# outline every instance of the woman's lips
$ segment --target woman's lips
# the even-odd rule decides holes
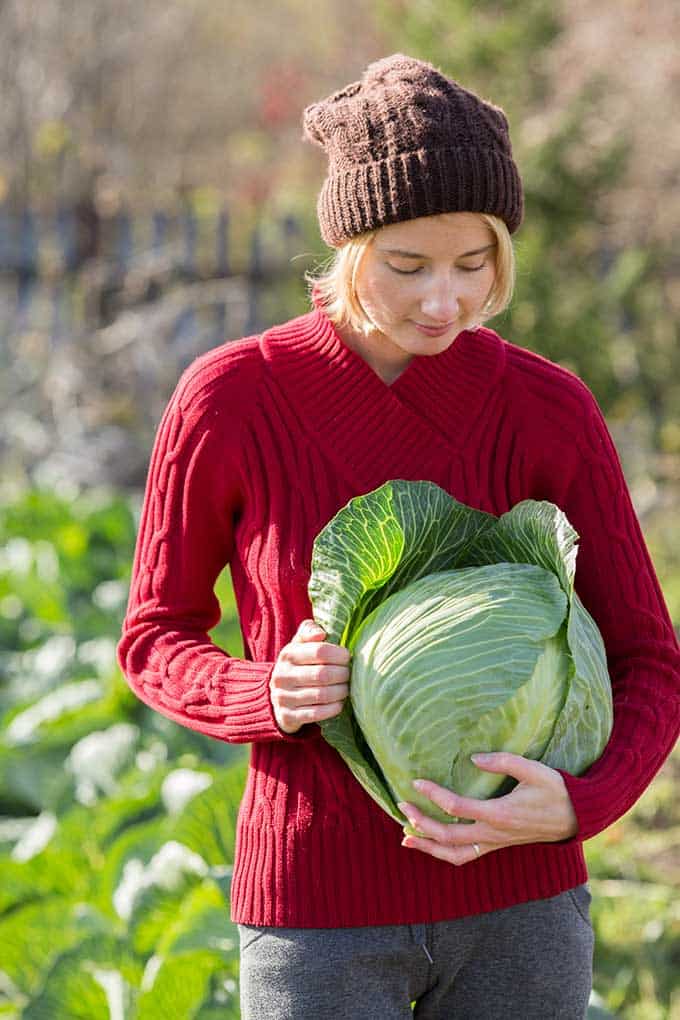
[[[443,326],[437,327],[426,326],[415,321],[414,324],[420,331],[429,336],[435,337],[444,335],[452,327],[453,323],[449,323]]]

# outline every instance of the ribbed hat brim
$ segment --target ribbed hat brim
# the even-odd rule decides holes
[[[332,173],[325,181],[318,198],[317,208],[322,237],[327,244],[337,247],[353,236],[371,229],[408,219],[448,212],[463,211],[493,213],[505,221],[511,233],[519,227],[523,214],[523,190],[515,162],[498,150],[467,147],[430,149],[400,154],[390,159],[355,165],[348,169]]]

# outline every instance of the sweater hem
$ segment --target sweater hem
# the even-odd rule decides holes
[[[442,899],[441,903],[423,910],[410,910],[397,902],[391,910],[377,910],[368,897],[362,904],[345,902],[343,911],[334,915],[318,911],[309,903],[300,911],[298,904],[278,905],[275,918],[270,912],[249,908],[247,903],[231,901],[231,919],[232,923],[281,928],[332,928],[377,926],[399,924],[424,924],[453,920],[509,908],[526,902],[551,898],[588,881],[588,870],[582,850],[582,844],[578,843],[561,873],[549,879],[544,875],[538,875],[521,890],[510,882],[506,885],[497,882],[493,902],[480,902],[470,898],[470,888],[466,894],[466,903],[455,897]],[[354,908],[351,914],[347,908]]]
[[[503,847],[459,867],[401,846],[402,829],[377,809],[358,823],[358,811],[348,819],[344,816],[278,831],[266,817],[265,805],[259,800],[256,823],[243,822],[238,826],[231,896],[231,918],[236,923],[278,927],[323,928],[426,923],[488,912],[531,900],[549,898],[588,880],[582,841],[577,839]]]

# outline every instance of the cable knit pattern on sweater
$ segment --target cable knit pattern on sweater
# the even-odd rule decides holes
[[[551,896],[586,880],[582,841],[614,822],[637,800],[671,750],[680,729],[679,698],[680,652],[609,432],[593,395],[574,374],[484,328],[460,333],[445,352],[414,358],[390,387],[344,343],[319,306],[260,335],[226,343],[198,359],[184,372],[159,426],[148,475],[119,660],[130,686],[142,701],[177,723],[224,741],[252,743],[249,773],[239,815],[232,893],[232,919],[244,923],[303,927],[432,922]],[[278,654],[312,610],[307,592],[314,536],[349,499],[392,478],[430,479],[465,503],[499,515],[523,498],[550,499],[563,509],[580,535],[575,587],[603,633],[614,694],[615,726],[604,756],[579,778],[563,773],[580,824],[576,838],[504,848],[459,868],[401,846],[402,829],[371,800],[314,725],[288,736],[276,726],[268,684]],[[208,634],[220,617],[214,582],[229,562],[246,653],[240,660],[212,643]]]

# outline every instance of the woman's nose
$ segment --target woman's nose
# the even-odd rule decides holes
[[[423,298],[421,304],[423,314],[433,323],[448,323],[456,319],[459,313],[459,300],[450,279],[446,284],[440,284],[433,286]]]

